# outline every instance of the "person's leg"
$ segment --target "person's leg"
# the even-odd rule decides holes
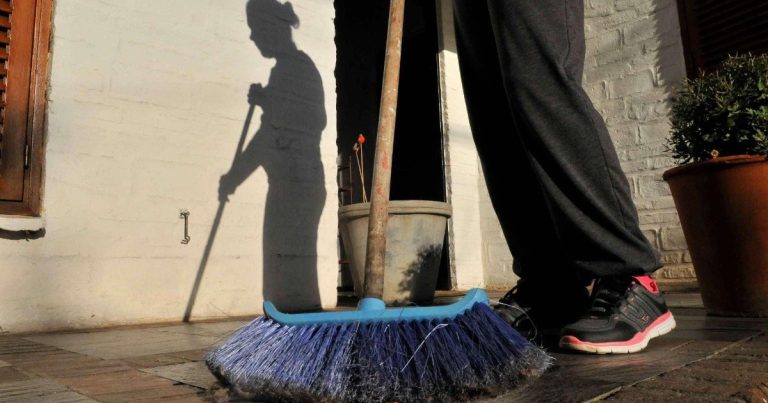
[[[473,131],[491,123],[476,121],[496,112],[493,105],[505,105],[518,147],[514,151],[492,139],[492,128],[475,134],[486,175],[492,177],[488,188],[503,186],[520,191],[519,198],[528,193],[530,205],[501,203],[493,191],[494,205],[507,234],[512,234],[511,249],[517,259],[516,248],[524,255],[529,250],[542,251],[542,247],[562,256],[568,273],[576,273],[579,278],[591,276],[599,278],[588,315],[566,328],[560,346],[595,352],[632,352],[644,348],[649,338],[671,330],[675,323],[650,277],[633,277],[652,272],[662,266],[659,254],[642,234],[629,186],[604,123],[581,86],[584,59],[583,4],[582,0],[544,0],[468,1],[456,0],[457,45]],[[522,181],[509,163],[511,159],[527,161],[526,181]],[[537,225],[550,227],[542,232],[551,236],[534,239],[525,237],[525,230]],[[504,94],[492,88],[498,81],[488,82],[489,65],[495,66]],[[483,10],[487,10],[491,35],[471,23],[482,18]],[[519,261],[523,275],[537,258]],[[487,49],[491,42],[495,48],[496,60],[477,49]],[[529,242],[550,242],[545,245],[532,246]],[[570,301],[563,298],[560,306],[567,307]],[[484,146],[495,149],[483,152]],[[521,182],[530,185],[521,189]],[[519,220],[502,218],[511,216]]]
[[[558,241],[549,247],[556,247],[574,267],[599,277],[613,275],[635,275],[652,272],[662,266],[659,255],[640,231],[636,208],[632,200],[628,180],[623,172],[605,124],[581,86],[584,57],[584,29],[583,0],[488,0],[487,4],[499,60],[506,99],[513,113],[523,147],[532,167],[533,175],[542,188]],[[501,172],[496,175],[509,176],[509,168],[497,167]],[[524,210],[509,214],[529,214]]]
[[[549,211],[543,188],[527,154],[505,92],[497,50],[488,12],[484,1],[470,0],[456,0],[454,4],[457,47],[464,91],[472,132],[479,155],[491,201],[514,259],[513,270],[521,279],[517,286],[500,301],[496,311],[526,336],[541,335],[541,328],[549,328],[557,332],[566,324],[576,320],[587,306],[588,299],[585,286],[592,278],[565,260],[553,215]]]
[[[455,13],[456,43],[470,125],[483,170],[491,201],[514,259],[514,270],[517,275],[532,282],[546,282],[551,286],[559,284],[563,286],[586,285],[590,278],[585,278],[566,261],[554,216],[550,213],[542,184],[532,165],[505,91],[500,62],[487,8],[484,1],[472,0],[454,0]]]

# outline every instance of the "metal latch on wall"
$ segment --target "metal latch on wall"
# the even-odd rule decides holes
[[[183,219],[184,219],[184,237],[181,241],[181,244],[185,244],[185,245],[189,243],[191,238],[189,235],[189,224],[188,226],[190,212],[185,209],[181,209],[179,217]]]

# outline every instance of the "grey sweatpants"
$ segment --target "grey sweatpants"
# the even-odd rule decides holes
[[[454,11],[458,55],[470,123],[492,201],[515,261],[515,273],[526,279],[568,284],[583,283],[600,276],[649,273],[661,267],[660,256],[640,231],[636,207],[632,201],[628,181],[622,170],[605,124],[581,86],[585,50],[583,0],[454,0]]]

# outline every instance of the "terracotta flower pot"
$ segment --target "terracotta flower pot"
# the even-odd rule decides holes
[[[700,286],[705,308],[710,314],[736,316],[768,316],[768,156],[736,155],[683,165],[670,169],[663,174],[663,178],[669,184]]]

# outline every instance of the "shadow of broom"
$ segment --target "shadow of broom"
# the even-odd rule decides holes
[[[191,317],[192,311],[194,307],[201,282],[212,248],[223,214],[227,199],[220,197],[219,204],[208,238],[197,272],[196,277],[187,304],[183,318],[183,322],[189,322]],[[245,120],[233,161],[233,165],[240,156],[243,150],[245,141],[255,108],[255,104],[251,103]]]

